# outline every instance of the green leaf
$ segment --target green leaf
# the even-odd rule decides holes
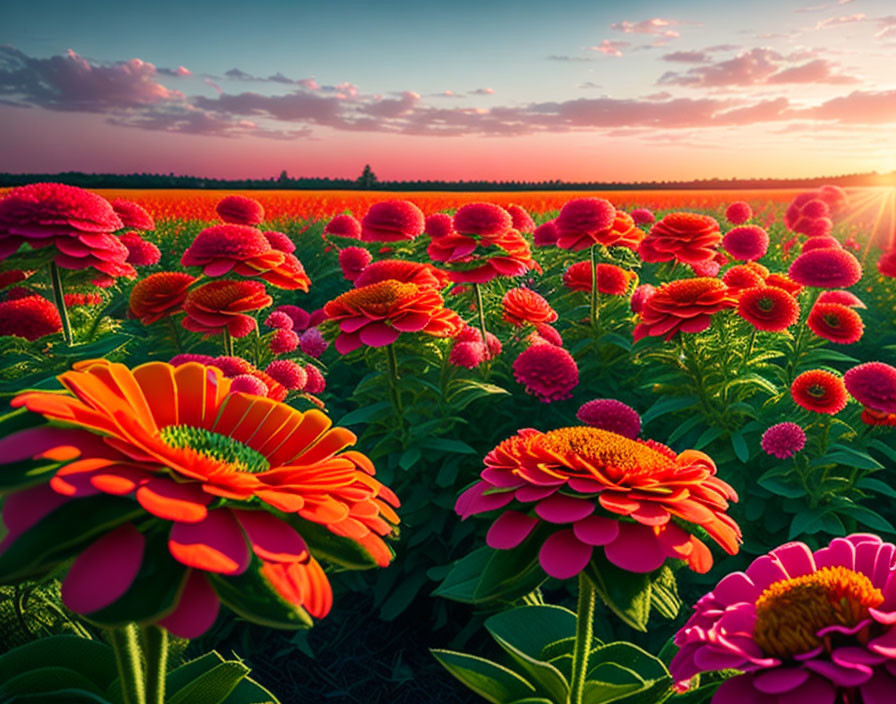
[[[605,333],[600,338],[600,342],[614,345],[619,347],[627,352],[631,351],[633,344],[633,340],[629,337],[625,337],[616,333]]]
[[[261,572],[262,564],[258,557],[254,556],[252,562],[245,572],[235,576],[207,573],[207,577],[211,582],[222,603],[239,615],[254,623],[274,628],[289,629],[309,628],[313,625],[312,619],[305,609],[285,600],[264,576]]]
[[[494,704],[505,704],[526,698],[530,694],[536,694],[536,689],[527,680],[510,669],[489,660],[468,654],[433,648],[432,654],[455,678],[481,697]]]
[[[877,531],[883,531],[893,534],[896,530],[892,524],[881,515],[867,507],[856,504],[848,508],[844,513],[853,518],[860,523]]]
[[[239,682],[237,686],[225,700],[221,704],[279,704],[279,700],[267,689],[251,678],[247,676]]]
[[[721,429],[717,427],[709,427],[701,434],[694,444],[694,449],[701,449],[718,438],[721,434]]]
[[[802,535],[812,535],[823,529],[823,518],[830,509],[805,509],[794,515],[791,522],[787,540],[792,540]]]
[[[422,443],[422,447],[443,452],[467,454],[478,454],[478,452],[468,444],[462,441],[448,438],[432,437],[427,439]]]
[[[249,668],[240,662],[232,661],[226,661],[219,664],[209,671],[201,675],[174,693],[166,697],[166,704],[222,704],[249,673]]]
[[[859,488],[874,492],[890,498],[896,498],[896,489],[885,482],[881,480],[869,477],[864,477],[855,484]]]
[[[0,694],[8,696],[24,695],[40,693],[50,693],[60,690],[82,690],[98,696],[102,696],[102,689],[86,677],[75,670],[70,668],[54,666],[44,666],[30,669],[16,675],[0,684]]]
[[[398,586],[389,596],[383,604],[379,612],[380,618],[387,622],[393,620],[407,608],[428,580],[424,571],[416,571],[409,575],[404,575],[404,579],[400,580]]]
[[[651,606],[665,618],[671,620],[677,616],[682,606],[682,601],[678,593],[677,584],[673,570],[667,565],[663,565],[655,574],[651,584]]]
[[[461,410],[477,399],[483,398],[494,395],[511,395],[508,391],[502,387],[470,379],[460,379],[450,382],[446,388],[446,400],[454,410]]]
[[[534,659],[540,660],[544,658],[545,650],[559,641],[575,637],[577,620],[575,613],[563,607],[551,605],[532,605],[515,608],[492,616],[485,621],[485,626],[493,636],[497,635]]]
[[[834,444],[829,447],[826,455],[810,462],[810,466],[821,466],[827,464],[839,464],[850,467],[869,470],[881,469],[884,467],[880,463],[868,454],[841,444]]]
[[[381,415],[387,415],[383,412],[387,409],[391,410],[392,406],[391,402],[386,401],[382,401],[365,406],[351,411],[343,416],[335,425],[343,426],[370,422]]]
[[[602,551],[596,550],[586,568],[586,573],[593,583],[598,594],[610,610],[631,627],[639,631],[645,632],[651,606],[651,583],[649,575],[628,572],[617,567],[608,561]]]
[[[658,658],[629,642],[613,642],[605,645],[593,651],[589,660],[589,670],[586,676],[587,681],[595,680],[606,681],[609,671],[622,679],[612,679],[608,681],[622,684],[632,682],[631,674],[641,680],[642,686],[639,691],[626,694],[624,698],[626,704],[655,704],[666,700],[671,693],[672,678],[663,662]],[[595,700],[599,702],[609,702],[623,699],[623,696],[612,699]]]
[[[223,662],[224,658],[216,651],[212,651],[185,663],[168,673],[166,680],[166,688],[168,692],[175,692],[181,689],[192,681],[198,678]]]
[[[103,495],[71,500],[54,510],[16,539],[0,556],[0,583],[13,583],[24,578],[40,574],[78,553],[89,542],[119,525],[143,515],[144,511],[135,501]]]
[[[569,685],[567,680],[557,667],[530,655],[512,642],[506,639],[500,629],[495,629],[489,626],[489,621],[486,621],[486,627],[494,639],[526,673],[531,681],[540,687],[556,702],[565,702],[569,691]]]
[[[790,476],[782,472],[781,468],[776,467],[763,474],[757,481],[759,485],[774,494],[790,498],[800,498],[806,496],[805,490],[800,484],[798,480],[795,476]]]
[[[896,450],[879,439],[872,439],[867,443],[869,448],[872,448],[885,455],[890,461],[896,462]]]
[[[668,438],[668,444],[672,444],[676,442],[691,430],[705,420],[701,414],[696,414],[683,422],[671,432]]]
[[[735,430],[731,435],[732,446],[736,456],[744,464],[748,463],[750,458],[750,450],[740,430]]]
[[[75,670],[103,690],[118,676],[112,648],[103,642],[70,635],[54,635],[36,640],[9,651],[0,656],[0,682],[6,682],[37,664],[41,666],[66,668]]]
[[[661,398],[648,409],[642,416],[642,423],[646,424],[655,419],[672,412],[692,407],[697,405],[698,400],[695,396],[689,395],[690,396],[670,397]]]
[[[621,700],[644,690],[649,686],[638,674],[623,666],[610,662],[605,662],[592,669],[583,689],[583,704],[607,704]]]
[[[411,447],[403,453],[399,459],[399,466],[406,471],[411,469],[420,459],[422,456],[420,449],[416,447]]]

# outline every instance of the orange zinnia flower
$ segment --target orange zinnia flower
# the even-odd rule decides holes
[[[438,337],[451,337],[462,329],[463,323],[457,314],[445,308],[441,297],[435,289],[390,279],[346,292],[325,305],[324,312],[328,318],[339,323],[340,334],[335,341],[335,347],[342,354],[347,354],[363,345],[381,347],[393,343],[402,332],[421,332]]]
[[[157,272],[138,282],[131,291],[129,302],[129,316],[140,319],[145,326],[181,311],[189,286],[197,280],[185,272]]]
[[[718,477],[712,459],[703,453],[692,449],[678,454],[658,442],[633,440],[613,432],[583,425],[544,432],[526,428],[499,444],[486,458],[480,481],[461,495],[455,509],[463,517],[505,508],[489,529],[487,543],[495,549],[511,549],[522,543],[539,523],[557,526],[540,548],[539,561],[546,573],[562,580],[576,575],[586,567],[597,547],[618,568],[637,573],[653,572],[669,558],[685,560],[692,569],[703,574],[712,567],[712,555],[692,526],[698,526],[730,554],[736,553],[742,532],[726,512],[730,501],[738,500],[735,491]]]
[[[235,337],[244,337],[257,327],[256,320],[244,313],[261,309],[271,305],[273,299],[266,294],[264,284],[254,281],[215,280],[198,287],[189,293],[183,303],[183,308],[187,315],[182,322],[182,326],[190,331],[205,333],[204,337],[222,333],[225,328]]]
[[[544,297],[528,288],[520,287],[508,291],[502,299],[503,319],[507,322],[517,327],[521,327],[527,323],[533,324],[544,323],[549,323],[557,320],[558,316],[556,312]]]
[[[79,510],[88,522],[96,515],[95,529],[72,526],[74,536],[54,554],[45,570],[75,556],[61,591],[65,605],[103,624],[109,606],[118,618],[157,623],[183,638],[198,636],[214,622],[221,601],[251,620],[286,612],[293,626],[327,615],[333,598],[327,578],[305,542],[318,534],[306,528],[318,523],[335,536],[331,541],[352,540],[377,564],[387,566],[392,554],[381,538],[394,531],[396,496],[373,477],[374,469],[368,457],[347,448],[357,439],[347,428],[331,427],[329,418],[314,409],[304,413],[270,399],[230,391],[231,383],[218,369],[193,362],[177,367],[155,361],[132,369],[103,360],[89,360],[58,377],[68,393],[26,392],[12,402],[52,423],[33,425],[0,440],[0,463],[9,464],[33,459],[58,463],[39,485],[30,476],[4,501],[3,520],[9,532],[0,547],[3,571],[14,563],[19,540]],[[256,617],[251,604],[268,603],[264,614]],[[149,600],[130,593],[132,589],[141,594],[154,592]],[[177,582],[158,581],[159,573]]]
[[[710,216],[686,212],[676,212],[667,215],[653,226],[647,236],[640,244],[639,252],[644,262],[663,262],[673,260],[688,264],[699,264],[713,258],[722,239],[718,222]]]
[[[671,339],[677,332],[694,333],[704,331],[710,326],[712,315],[723,309],[733,307],[737,301],[725,284],[717,279],[706,277],[676,280],[660,286],[644,304],[640,312],[640,322],[634,330],[634,340],[650,335],[655,336],[664,335],[666,340]]]

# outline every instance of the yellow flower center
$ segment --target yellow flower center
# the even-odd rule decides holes
[[[335,300],[351,308],[362,308],[376,312],[382,313],[387,311],[399,301],[415,297],[418,292],[417,284],[401,282],[393,279],[389,279],[380,282],[349,291],[340,296]]]
[[[651,474],[659,470],[671,469],[674,465],[673,460],[653,448],[612,432],[588,426],[576,426],[550,431],[536,439],[541,447],[563,456],[574,454],[594,466],[603,470],[608,470],[613,480],[625,476]]]
[[[766,655],[784,659],[810,651],[821,643],[817,631],[833,625],[852,627],[868,616],[868,609],[878,607],[883,601],[883,595],[866,576],[841,566],[826,567],[806,575],[773,583],[762,593],[756,602],[757,618],[753,637]]]

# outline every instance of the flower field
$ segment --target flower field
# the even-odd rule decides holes
[[[0,499],[0,701],[232,704],[270,702],[494,702],[500,704],[756,704],[886,704],[896,691],[896,227],[893,190],[659,191],[488,193],[89,191],[59,184],[33,184],[0,193]]]

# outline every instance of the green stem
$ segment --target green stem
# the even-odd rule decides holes
[[[233,340],[228,328],[224,326],[223,331],[223,340],[225,351],[225,355],[230,356],[234,356]]]
[[[481,287],[479,283],[473,283],[473,286],[476,298],[479,324],[483,339],[483,343],[488,346],[487,332],[485,318],[485,310],[484,308]]]
[[[57,309],[61,320],[63,331],[63,335],[65,342],[68,346],[72,346],[74,342],[71,327],[70,321],[64,297],[64,290],[59,269],[55,262],[50,262],[49,268],[54,300]]]
[[[168,326],[174,343],[177,351],[179,353],[183,352],[183,350],[177,330],[172,317],[168,316],[166,320]]]
[[[107,630],[110,642],[113,648],[122,691],[124,704],[146,704],[146,695],[140,649],[137,636],[138,630],[136,624],[130,623],[123,627]]]
[[[751,357],[754,349],[755,343],[757,336],[758,330],[757,328],[753,328],[750,338],[746,355],[744,358],[744,362],[747,363]]]
[[[578,592],[577,623],[572,666],[572,674],[568,704],[582,704],[589,658],[593,637],[593,622],[595,602],[595,593],[594,586],[584,572],[580,572],[578,580]]]
[[[592,245],[590,249],[591,279],[590,317],[590,324],[593,329],[597,327],[599,316],[599,299],[598,278],[597,255],[597,245]]]
[[[389,372],[389,382],[391,399],[402,439],[404,438],[404,419],[398,383],[399,379],[398,374],[398,365],[394,342],[386,347]]]
[[[146,696],[147,704],[164,704],[167,668],[168,646],[168,632],[163,628],[153,625],[148,625],[141,628],[143,649],[146,666]]]

